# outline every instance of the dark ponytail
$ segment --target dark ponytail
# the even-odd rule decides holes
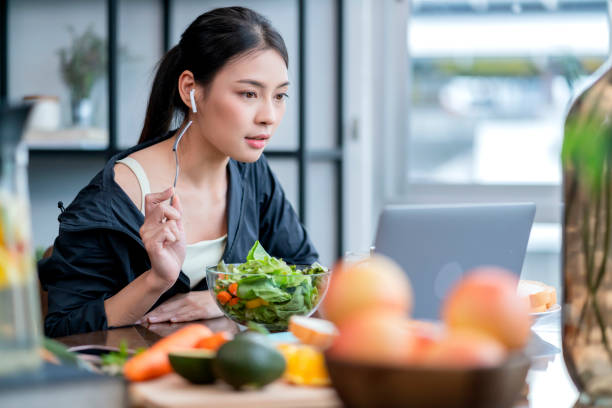
[[[140,138],[139,143],[167,133],[175,113],[175,107],[180,105],[181,101],[178,94],[177,81],[181,71],[179,73],[180,50],[178,45],[167,52],[161,61],[154,79],[152,88],[147,108],[146,116]]]
[[[192,72],[197,83],[205,87],[211,83],[216,73],[230,60],[249,51],[272,49],[277,50],[288,66],[288,54],[283,39],[266,18],[250,9],[239,7],[227,7],[212,10],[197,17],[182,35],[179,43],[165,54],[159,64],[150,95],[145,119],[139,142],[141,143],[163,135],[170,130],[170,126],[175,118],[185,118],[188,114],[189,108],[182,102],[178,89],[178,78],[183,71],[188,70]]]

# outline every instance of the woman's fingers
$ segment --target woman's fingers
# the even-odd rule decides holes
[[[211,313],[206,306],[209,304],[215,304],[209,291],[194,291],[186,294],[176,295],[144,316],[142,320],[150,323],[171,322],[183,322],[213,317],[217,317],[217,313]]]
[[[170,300],[161,305],[146,315],[145,317],[156,316],[174,312],[179,309],[183,307],[183,303],[179,300]]]
[[[171,315],[169,314],[156,314],[158,315],[153,315],[148,317],[147,320],[150,323],[157,323],[166,322],[170,320]]]
[[[141,230],[141,238],[148,252],[153,251],[158,252],[155,250],[161,248],[165,244],[172,244],[180,240],[180,235],[177,230],[177,226],[174,226],[174,229],[164,224],[161,228],[149,229],[145,229],[147,228]]]
[[[178,237],[168,228],[164,228],[163,233],[164,234],[160,235],[158,240],[156,241],[163,244],[164,243],[175,243],[178,239]]]
[[[180,234],[181,234],[178,226],[177,221],[171,220],[167,222],[166,221],[166,226],[171,233],[178,239],[180,239]]]
[[[174,187],[170,187],[162,192],[156,193],[150,193],[145,196],[145,217],[154,210],[157,206],[170,198],[174,192]]]
[[[181,202],[179,196],[175,192],[174,200],[172,206],[172,208],[179,212],[179,215],[183,213]],[[181,234],[184,232],[183,226],[182,224],[182,220],[180,217],[174,219],[177,221],[177,225]]]
[[[180,213],[182,213],[182,206],[178,195],[175,191],[172,206],[174,208]]]
[[[164,217],[168,220],[180,220],[181,218],[181,212],[180,212],[174,208],[166,204],[160,204],[160,206],[158,206],[162,209],[163,217]]]
[[[193,310],[189,309],[190,310],[181,310],[173,316],[169,320],[174,323],[185,322],[201,319],[200,318]]]
[[[160,203],[150,209],[150,210],[145,216],[145,223],[150,222],[158,224],[166,221],[167,220],[179,220],[181,217],[181,212],[170,206],[164,203]]]

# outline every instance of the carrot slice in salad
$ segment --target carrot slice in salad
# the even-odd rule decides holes
[[[231,300],[232,296],[226,291],[222,291],[217,294],[217,298],[219,302],[223,305],[224,305],[229,301]]]

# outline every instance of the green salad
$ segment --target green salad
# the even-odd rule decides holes
[[[319,289],[326,279],[327,269],[316,263],[303,269],[299,269],[294,265],[289,265],[281,259],[270,256],[257,240],[247,255],[245,264],[226,264],[222,262],[217,266],[218,278],[214,284],[214,290],[217,301],[229,317],[240,323],[254,322],[262,324],[269,330],[278,331],[287,329],[289,317],[294,314],[306,315],[317,305],[319,298]]]

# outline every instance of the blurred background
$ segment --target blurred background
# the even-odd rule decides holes
[[[181,32],[198,15],[217,6],[246,5],[267,16],[284,37],[290,56],[291,97],[285,119],[265,152],[287,194],[309,230],[325,264],[330,264],[347,251],[366,251],[373,242],[379,212],[385,204],[535,201],[538,207],[522,276],[560,286],[561,204],[560,152],[565,111],[572,95],[587,84],[587,77],[603,64],[611,50],[607,0],[45,0],[0,0],[0,98],[12,101],[33,100],[37,105],[28,138],[30,149],[29,175],[34,241],[39,249],[51,245],[57,233],[58,200],[67,205],[113,154],[137,143],[156,64],[166,50],[177,43]]]

